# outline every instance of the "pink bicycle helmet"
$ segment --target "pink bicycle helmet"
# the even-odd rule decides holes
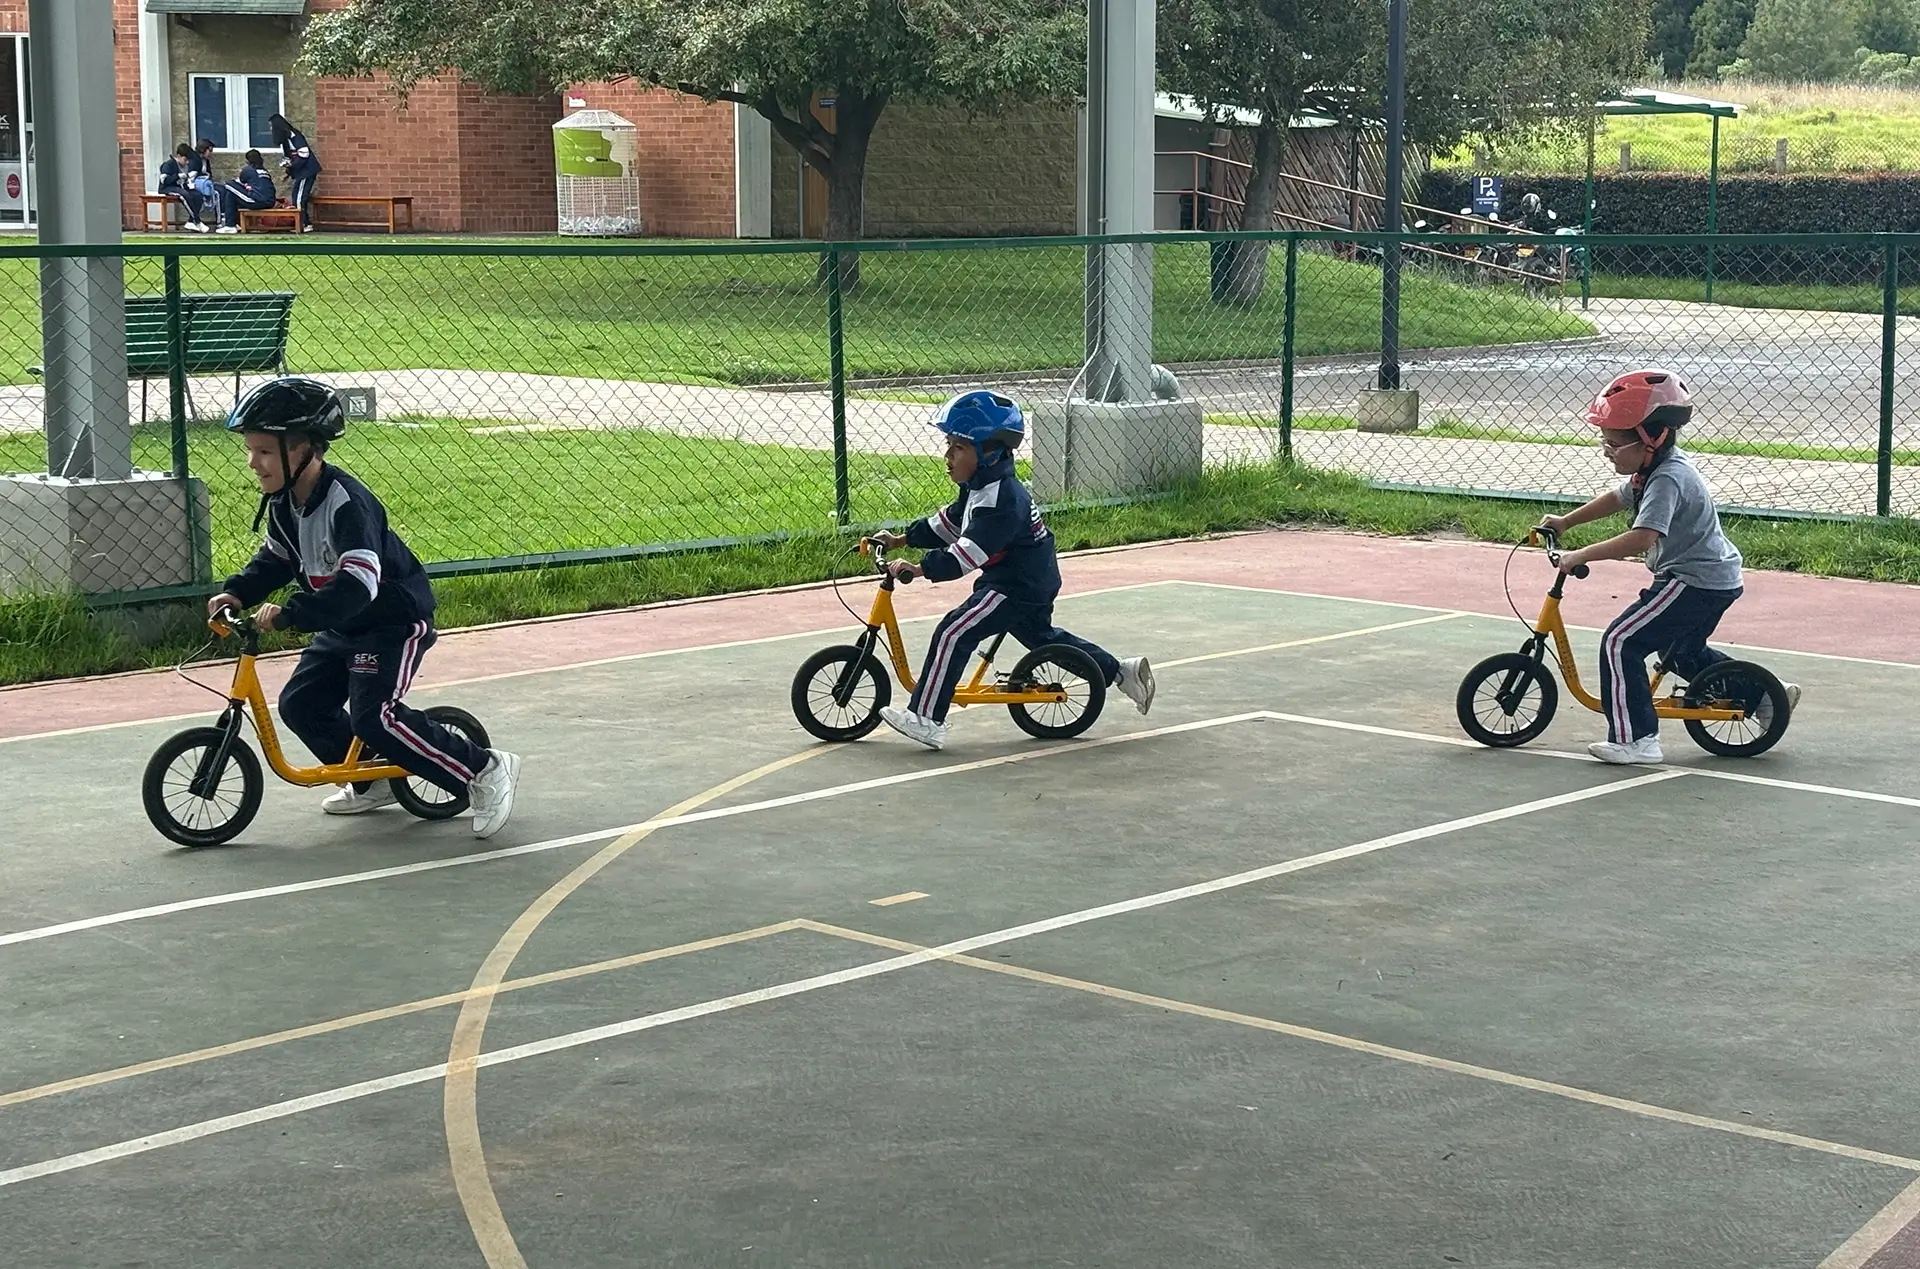
[[[1593,427],[1604,430],[1637,432],[1645,443],[1650,457],[1665,445],[1675,430],[1690,421],[1692,407],[1690,393],[1685,383],[1677,375],[1663,369],[1646,369],[1619,375],[1595,399],[1586,411],[1586,420]]]

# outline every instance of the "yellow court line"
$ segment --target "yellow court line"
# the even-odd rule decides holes
[[[506,981],[484,992],[471,988],[389,1006],[24,1089],[0,1095],[0,1109],[44,1098],[245,1053],[441,1008],[463,1002],[481,994],[502,994],[563,982],[789,932],[798,928],[794,921],[788,921]]]
[[[873,906],[884,907],[915,901],[929,897],[926,892],[910,891],[867,901]]]
[[[582,885],[659,828],[656,822],[640,825],[616,839],[558,881],[523,911],[498,941],[476,975],[454,1027],[443,1086],[443,1117],[454,1184],[478,1245],[490,1269],[526,1269],[526,1264],[503,1214],[487,1168],[477,1117],[477,1070],[491,1003],[513,962],[539,925]],[[655,821],[682,815],[753,782],[828,751],[828,746],[813,746],[720,783],[667,809]]]
[[[1920,1160],[1798,1134],[1704,1116],[1575,1087],[1279,1021],[1148,994],[962,954],[949,954],[938,958],[982,970],[1146,1006],[1271,1032],[1351,1051],[1686,1126],[1701,1128],[1919,1173]],[[799,928],[907,953],[936,951],[921,945],[802,918],[794,923]],[[1920,1206],[1920,1185],[1918,1181],[1912,1198]]]

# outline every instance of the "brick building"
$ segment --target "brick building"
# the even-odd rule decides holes
[[[323,165],[320,195],[411,195],[416,227],[435,232],[554,232],[557,224],[552,125],[576,105],[612,110],[633,121],[638,131],[642,220],[650,235],[712,238],[819,236],[824,213],[825,184],[752,110],[627,83],[578,85],[562,96],[524,97],[493,94],[454,79],[419,84],[403,108],[379,80],[313,79],[295,68],[308,16],[345,6],[350,0],[113,0],[123,216],[129,230],[142,227],[141,193],[154,189],[159,165],[181,141],[214,140],[216,178],[231,178],[250,146],[272,153],[265,117],[282,112],[307,134]],[[884,113],[869,147],[864,230],[869,237],[958,236],[1073,232],[1081,160],[1075,111],[1039,106],[984,119],[937,107],[896,104]],[[34,198],[32,124],[26,101],[27,0],[0,0],[0,228],[31,226]],[[1186,125],[1163,101],[1160,150],[1180,150],[1208,143],[1167,132]],[[1160,199],[1171,208],[1162,227],[1180,228],[1177,200]],[[831,125],[831,103],[819,102],[815,110]]]

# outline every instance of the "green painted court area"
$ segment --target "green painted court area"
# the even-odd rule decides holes
[[[1081,739],[1037,742],[998,712],[965,711],[939,754],[882,731],[847,746],[816,745],[788,711],[786,684],[807,654],[845,632],[769,637],[416,693],[470,709],[526,759],[515,819],[493,840],[389,810],[343,821],[318,814],[319,792],[270,783],[259,819],[226,848],[174,850],[141,815],[140,769],[176,719],[0,744],[0,1213],[9,1263],[37,1266],[911,1265],[1296,1266],[1893,1266],[1855,1235],[1920,1178],[1919,800],[1913,792],[1913,667],[1742,649],[1808,691],[1779,747],[1746,763],[1707,757],[1670,724],[1665,768],[1605,768],[1584,756],[1601,722],[1570,702],[1532,747],[1496,752],[1466,741],[1452,710],[1466,668],[1521,639],[1511,619],[1175,581],[1063,598],[1059,620],[1116,650],[1154,656],[1160,697],[1145,719],[1118,695]],[[916,658],[930,626],[905,625]]]

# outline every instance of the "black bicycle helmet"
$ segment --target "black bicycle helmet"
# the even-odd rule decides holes
[[[226,430],[239,433],[256,432],[306,435],[317,441],[330,443],[341,438],[346,430],[345,408],[337,392],[326,384],[300,377],[282,377],[261,384],[244,395],[234,407],[226,423]]]
[[[281,377],[262,384],[247,392],[232,409],[225,426],[230,433],[267,433],[277,436],[285,479],[283,491],[290,492],[306,468],[326,445],[342,437],[346,429],[345,407],[337,392],[326,384],[300,377]],[[288,436],[305,436],[311,443],[298,470],[291,467],[287,444]],[[254,521],[254,531],[258,531],[267,509],[269,496],[263,493]]]

